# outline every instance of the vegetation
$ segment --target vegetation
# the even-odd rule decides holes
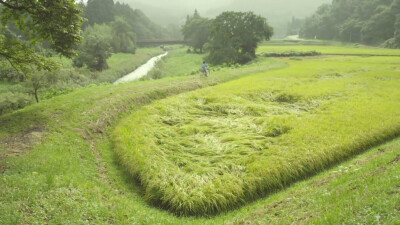
[[[265,18],[258,16],[251,12],[224,12],[213,20],[211,28],[211,31],[209,47],[209,54],[206,60],[214,64],[233,63],[238,63],[243,64],[250,61],[256,57],[255,53],[258,43],[265,39],[269,39],[273,33],[273,28],[268,25]]]
[[[300,52],[292,51],[288,51],[290,52],[280,52],[282,53],[277,52],[261,53],[259,53],[260,56],[269,57],[291,57],[308,56],[316,56],[321,55],[321,53],[316,51]]]
[[[211,20],[204,18],[200,17],[200,16],[196,10],[193,16],[192,17],[188,16],[185,24],[182,28],[182,33],[187,44],[193,48],[196,53],[198,49],[202,54],[204,45],[209,41],[210,32],[211,26]]]
[[[303,182],[298,183],[282,191],[228,213],[212,217],[180,217],[148,205],[143,199],[143,189],[121,166],[113,152],[115,142],[111,141],[109,134],[122,116],[136,110],[152,101],[175,93],[189,90],[248,75],[253,75],[274,67],[281,67],[290,60],[260,58],[255,63],[241,67],[213,72],[211,77],[205,79],[198,76],[180,77],[118,85],[98,85],[85,88],[28,107],[12,114],[0,116],[0,224],[48,223],[79,224],[85,223],[108,224],[212,224],[304,224],[351,223],[355,221],[361,223],[397,223],[399,219],[397,187],[398,183],[398,141],[375,149],[350,161]],[[118,58],[110,57],[110,65],[120,66],[126,64],[121,54],[117,54]],[[335,57],[338,61],[352,59],[356,61],[368,59],[355,57]],[[12,88],[7,84],[0,83],[0,92],[5,88]],[[72,62],[63,59],[64,68]],[[314,75],[326,73],[322,70]],[[185,56],[192,57],[197,55],[190,54]]]
[[[80,15],[80,11],[73,0],[49,1],[9,0],[1,0],[0,3],[0,66],[3,67],[8,64],[23,74],[25,74],[32,71],[32,67],[37,70],[52,70],[57,66],[41,54],[36,51],[36,44],[46,42],[50,43],[50,48],[64,56],[71,57],[75,54],[74,47],[81,39],[80,35],[82,19]]]
[[[135,55],[124,53],[113,54],[108,61],[109,69],[100,72],[94,71],[84,68],[77,69],[72,67],[72,60],[63,57],[61,58],[55,57],[51,59],[60,65],[60,70],[53,72],[37,72],[31,75],[31,79],[23,80],[24,76],[17,73],[14,69],[9,69],[2,73],[0,71],[0,82],[5,82],[1,84],[0,97],[0,115],[14,110],[23,108],[28,105],[33,103],[33,99],[37,97],[37,102],[41,99],[47,99],[73,91],[75,89],[93,84],[108,83],[112,83],[123,76],[131,72],[151,58],[161,53],[163,49],[157,48],[140,48]],[[40,84],[34,86],[33,83]]]
[[[84,42],[80,45],[79,50],[80,48],[80,54],[74,60],[74,66],[80,68],[86,65],[90,69],[100,71],[108,69],[107,59],[111,56],[112,52],[111,45],[111,31],[108,26],[96,25],[95,26],[87,28],[84,34]],[[105,29],[105,31],[101,32]]]
[[[137,223],[146,224],[163,223],[176,224],[181,220],[144,204],[139,193],[133,193],[132,186],[136,184],[128,182],[128,176],[116,165],[108,135],[110,127],[122,115],[152,101],[166,96],[215,84],[240,77],[258,70],[284,66],[284,64],[265,59],[263,64],[239,70],[231,70],[215,74],[206,80],[195,76],[189,76],[146,82],[136,82],[118,85],[97,85],[80,89],[68,94],[60,96],[0,117],[0,183],[0,224],[31,223],[84,223],[89,220],[94,223]],[[148,213],[156,213],[155,217],[150,217]],[[29,152],[31,145],[36,146]]]
[[[185,47],[177,47],[173,49],[169,48],[168,51],[169,52],[168,56],[162,59],[148,75],[143,78],[143,80],[152,79],[158,79],[166,77],[175,76],[185,76],[199,74],[201,71],[201,64],[203,60],[203,55],[199,54],[187,54]]]
[[[297,52],[306,52],[315,51],[320,52],[325,55],[348,55],[381,56],[399,56],[400,54],[399,50],[390,49],[378,48],[362,46],[357,45],[353,46],[348,46],[326,45],[282,45],[282,43],[278,43],[277,45],[265,45],[261,46],[257,49],[257,53],[277,53],[292,52],[290,51]]]
[[[400,224],[400,153],[400,87],[400,50],[367,47],[359,44],[338,43],[331,40],[354,41],[394,48],[400,47],[400,0],[344,1],[334,0],[332,4],[321,6],[315,15],[305,20],[293,18],[287,33],[294,34],[300,29],[321,34],[325,40],[305,40],[289,37],[285,40],[276,40],[258,48],[262,40],[269,40],[273,31],[264,18],[253,13],[225,12],[213,20],[200,17],[196,10],[181,30],[196,53],[208,52],[207,60],[211,60],[210,77],[202,76],[199,72],[203,54],[188,54],[184,46],[163,46],[146,49],[136,49],[136,41],[158,41],[179,36],[179,27],[172,25],[162,27],[153,23],[141,11],[111,0],[61,1],[0,0],[0,224],[278,224]],[[110,84],[156,55],[168,50],[169,54],[141,81],[115,85]],[[276,8],[276,0],[260,0],[256,5],[266,4]],[[231,4],[245,10],[247,2],[235,1]],[[303,7],[309,3],[323,0],[304,0]],[[281,4],[298,0],[282,0]],[[170,0],[169,8],[177,2]],[[227,4],[214,2],[214,6]]]
[[[300,33],[300,30],[304,23],[304,19],[300,19],[295,17],[292,17],[292,19],[287,25],[287,29],[286,36],[297,35]]]
[[[232,224],[381,224],[398,224],[400,220],[399,214],[398,175],[400,171],[399,164],[400,139],[375,148],[364,154],[331,169],[311,179],[298,183],[283,191],[272,195],[265,199],[253,204],[248,208],[241,210],[242,212],[249,211],[251,213],[244,218],[237,218]]]
[[[306,19],[304,24],[300,32],[301,37],[308,38],[314,38],[330,40],[338,40],[346,42],[359,42],[369,44],[381,44],[388,40],[387,47],[400,48],[400,29],[398,25],[398,20],[400,9],[400,0],[381,0],[365,1],[361,0],[349,1],[334,0],[331,4],[326,4],[321,6],[314,15]]]
[[[132,176],[137,176],[144,188],[144,198],[149,202],[181,215],[210,215],[234,208],[251,200],[257,199],[298,180],[321,171],[334,164],[399,135],[400,125],[399,104],[391,100],[400,97],[398,84],[399,70],[394,70],[398,65],[398,57],[350,57],[338,58],[322,58],[317,60],[289,61],[290,67],[282,70],[257,74],[221,85],[157,102],[131,115],[119,125],[114,133],[114,141],[119,159]]]
[[[121,18],[128,23],[128,24],[132,29],[138,39],[156,39],[172,37],[176,35],[174,29],[170,30],[154,23],[139,9],[132,9],[128,4],[117,2],[115,4],[113,0],[89,0],[86,5],[82,3],[80,6],[84,9],[87,20],[84,26],[85,27],[96,24],[109,24],[116,20],[117,18]]]

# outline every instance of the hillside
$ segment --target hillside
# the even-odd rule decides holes
[[[280,37],[286,35],[287,23],[294,17],[304,18],[313,12],[321,5],[325,3],[330,3],[330,0],[302,0],[301,2],[293,0],[276,1],[272,0],[263,1],[261,0],[244,1],[236,0],[212,1],[209,0],[203,1],[192,2],[176,0],[166,2],[161,0],[149,2],[144,0],[123,0],[123,2],[128,3],[131,7],[141,9],[152,19],[159,24],[184,24],[187,15],[192,13],[196,8],[202,16],[213,18],[222,12],[227,11],[252,11],[265,17],[266,17],[275,30],[275,36]]]
[[[174,77],[174,71],[167,71],[165,76],[173,76],[159,80],[143,81],[120,85],[92,85],[0,117],[0,224],[42,224],[46,223],[69,224],[291,224],[396,224],[400,222],[399,139],[391,141],[388,132],[391,128],[396,134],[397,114],[398,82],[399,64],[396,56],[369,57],[345,56],[358,49],[341,47],[339,56],[326,55],[315,57],[261,58],[249,65],[226,68],[215,68],[208,79],[179,72],[180,77]],[[337,127],[332,119],[332,126],[323,118],[329,118],[333,115],[349,115],[337,118],[345,124],[338,134],[345,136],[336,143],[348,142],[363,145],[359,149],[349,146],[350,155],[342,155],[330,165],[298,179],[277,190],[224,213],[208,217],[178,217],[147,198],[146,189],[150,186],[141,184],[128,168],[134,168],[128,160],[131,155],[121,155],[122,142],[115,140],[128,137],[117,134],[131,119],[152,107],[165,113],[170,109],[166,103],[176,104],[180,98],[188,100],[179,105],[184,110],[173,112],[183,115],[182,119],[196,124],[196,117],[212,121],[208,129],[216,129],[220,124],[213,120],[214,116],[225,117],[227,110],[238,119],[230,121],[231,126],[240,125],[232,130],[237,137],[227,137],[225,144],[237,142],[245,147],[238,154],[248,159],[245,153],[253,147],[245,143],[248,132],[235,132],[240,129],[257,132],[256,126],[245,126],[259,120],[249,120],[259,114],[275,112],[275,116],[282,116],[273,124],[279,127],[282,121],[291,126],[288,137],[299,128],[290,123],[305,117],[311,117],[322,122],[319,126],[307,128],[305,135],[314,140],[315,147],[338,137],[336,133],[321,143],[319,128],[325,127],[335,133]],[[265,102],[271,98],[284,101],[262,104],[252,100],[271,86],[282,91],[295,87],[290,94],[285,96],[265,95]],[[192,72],[191,59],[184,63],[185,55],[179,50],[164,62],[168,67],[181,64]],[[170,129],[175,120],[166,120],[155,125],[146,138],[151,138],[155,128]],[[209,158],[215,159],[211,152],[219,147],[210,138],[205,163]],[[223,96],[206,97],[219,92],[237,95],[232,101],[224,102]],[[189,155],[180,153],[176,157],[182,163]],[[392,55],[392,51],[377,49],[383,55]],[[209,111],[200,98],[208,98]],[[188,127],[181,134],[188,135],[194,130]],[[366,88],[383,86],[387,88],[371,88],[372,93],[364,92]],[[314,45],[307,48],[318,51],[322,46]],[[335,106],[347,104],[351,106],[344,110]],[[347,130],[351,134],[355,131],[358,139],[352,139],[353,135],[346,135]],[[202,164],[196,162],[193,168],[197,171]],[[306,101],[312,96],[317,97],[314,102]],[[325,47],[324,51],[332,51],[335,47]],[[368,54],[368,50],[358,50],[360,54]],[[248,113],[240,117],[240,108]],[[271,48],[263,45],[258,52]],[[300,78],[298,83],[290,83],[296,77]],[[200,110],[211,115],[195,114]],[[141,129],[135,123],[130,129]],[[343,150],[337,149],[332,155],[339,154]],[[372,104],[379,99],[383,101],[378,105]],[[192,104],[197,96],[200,103]],[[285,51],[280,49],[274,45],[275,51]],[[286,161],[276,160],[275,165]],[[251,88],[254,95],[247,94]],[[309,88],[298,88],[304,84]],[[296,165],[292,171],[299,171]],[[201,168],[209,170],[213,166]],[[349,68],[337,65],[350,65]],[[236,107],[223,107],[231,104]],[[352,120],[357,113],[357,120]]]

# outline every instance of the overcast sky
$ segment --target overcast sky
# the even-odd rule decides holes
[[[114,0],[114,2],[120,2],[127,3],[134,9],[140,9],[153,21],[161,25],[175,24],[179,25],[183,25],[188,14],[192,15],[195,9],[199,10],[200,15],[204,17],[213,18],[222,12],[227,11],[252,11],[259,15],[265,17],[275,30],[275,34],[280,35],[286,32],[286,26],[292,17],[300,18],[304,18],[311,15],[319,6],[325,3],[331,3],[333,0]]]
[[[311,14],[313,12],[323,3],[330,3],[332,0],[119,0],[117,1],[128,3],[133,8],[138,8],[145,12],[147,15],[158,23],[166,24],[171,23],[175,23],[178,21],[183,21],[187,14],[192,14],[195,8],[199,11],[202,16],[213,17],[224,11],[230,10],[241,11],[253,11],[267,18],[272,21],[276,20],[289,19],[293,16],[300,17],[304,17]]]

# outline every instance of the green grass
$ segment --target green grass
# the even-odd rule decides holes
[[[121,53],[116,53],[111,56],[107,61],[109,69],[99,72],[89,70],[85,68],[80,69],[76,69],[72,67],[72,60],[66,58],[54,57],[54,60],[60,64],[61,64],[61,73],[77,73],[90,78],[91,79],[90,83],[103,83],[101,82],[112,83],[118,79],[132,72],[137,68],[148,61],[151,58],[162,53],[164,51],[160,48],[138,48],[135,54]]]
[[[112,151],[112,144],[108,136],[108,129],[125,113],[132,111],[156,99],[238,78],[258,71],[285,66],[284,63],[265,59],[251,67],[217,73],[207,79],[197,76],[189,76],[142,82],[136,82],[118,85],[99,85],[80,89],[68,94],[56,97],[0,117],[0,224],[24,224],[28,223],[39,224],[47,223],[78,224],[92,223],[96,224],[123,223],[133,223],[146,224],[165,223],[174,224],[179,223],[180,219],[145,204],[140,195],[140,190],[120,168]],[[35,146],[30,150],[31,145]]]
[[[80,89],[66,95],[56,97],[7,115],[0,116],[0,224],[173,224],[203,225],[208,224],[377,224],[398,224],[400,219],[399,171],[398,160],[400,140],[372,150],[350,161],[333,168],[315,177],[295,184],[289,188],[227,213],[212,217],[178,217],[173,214],[148,204],[144,199],[144,190],[121,166],[113,151],[114,144],[109,135],[121,118],[154,100],[178,93],[215,84],[240,77],[257,73],[273,68],[285,66],[286,61],[261,59],[254,64],[234,69],[224,69],[214,73],[207,80],[197,76],[171,78],[154,81],[136,82],[120,85],[99,85]],[[17,144],[22,140],[22,152],[13,152],[12,143]],[[42,133],[41,141],[35,137],[37,133]]]
[[[239,217],[229,224],[394,224],[400,224],[400,165],[400,139],[373,149],[364,154],[305,181],[300,182],[282,191],[250,205],[239,211],[244,214],[245,210],[250,213],[243,218]]]
[[[49,98],[71,92],[75,89],[93,84],[106,83],[112,83],[121,77],[131,72],[151,58],[163,52],[162,48],[139,48],[136,54],[130,54],[120,53],[114,54],[108,59],[109,69],[99,72],[91,71],[85,68],[74,68],[72,65],[72,60],[64,57],[53,57],[54,60],[61,65],[60,70],[51,75],[55,78],[53,84],[44,86],[39,89],[39,97],[40,101]],[[34,96],[28,93],[28,91],[32,92],[32,87],[23,83],[14,83],[2,82],[0,85],[0,114],[22,108],[35,102],[34,100]]]
[[[305,46],[299,45],[292,46],[284,45],[277,46],[271,45],[264,45],[258,47],[257,52],[259,53],[263,53],[278,52],[276,53],[293,51],[298,52],[304,52],[315,51],[320,52],[327,55],[368,55],[391,56],[400,56],[400,50],[396,49],[388,49],[372,47],[360,46],[362,47],[356,46],[340,46],[318,45],[303,45]]]
[[[272,40],[265,41],[261,43],[261,45],[274,46],[300,46],[307,45],[326,46],[341,46],[360,45],[358,44],[350,43],[346,43],[334,41],[327,40],[307,39],[294,40],[284,39],[270,39]]]
[[[286,186],[294,181],[319,172],[328,167],[374,146],[400,135],[400,101],[394,100],[400,98],[399,74],[399,59],[395,57],[331,57],[299,61],[287,61],[291,67],[277,71],[265,72],[209,88],[167,99],[145,107],[130,116],[119,125],[114,133],[115,150],[124,166],[133,176],[137,176],[144,187],[144,196],[147,201],[181,215],[210,215],[231,209]]]
[[[203,60],[204,55],[198,54],[190,54],[186,53],[187,48],[181,48],[171,52],[169,56],[165,59],[165,64],[162,69],[166,76],[175,76],[192,75],[192,73],[198,73],[200,70]]]
[[[197,74],[197,75],[201,74],[201,67],[203,60],[204,55],[198,54],[190,54],[186,53],[187,49],[186,47],[178,47],[180,48],[175,48],[169,51],[169,55],[164,58],[159,62],[157,64],[153,70],[145,77],[142,79],[150,79],[174,76],[184,76],[193,75]]]

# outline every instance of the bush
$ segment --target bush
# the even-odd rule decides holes
[[[24,93],[16,92],[18,93],[7,92],[5,93],[0,93],[0,115],[3,114],[10,112],[14,110],[21,109],[30,104],[33,102],[31,97],[28,95]]]
[[[383,45],[385,48],[398,49],[400,48],[400,37],[396,38],[392,38],[388,40],[386,42],[385,41]]]
[[[21,73],[20,73],[16,70],[12,68],[10,68],[0,67],[0,80],[5,80],[9,82],[22,82],[25,80],[25,76]]]
[[[268,57],[300,57],[311,56],[315,56],[322,55],[322,53],[315,51],[303,52],[290,51],[290,52],[277,53],[277,52],[262,53],[258,54],[261,56]]]

